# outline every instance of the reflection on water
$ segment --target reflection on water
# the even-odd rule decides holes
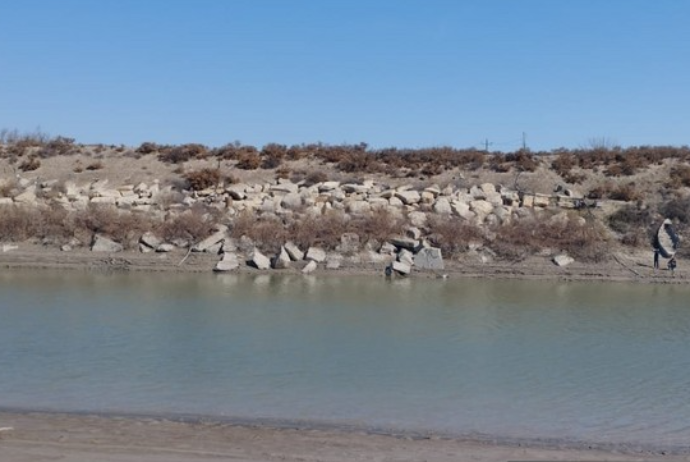
[[[422,429],[463,434],[491,434],[518,438],[547,437],[606,442],[636,441],[657,444],[684,444],[690,435],[686,422],[690,421],[690,317],[687,287],[616,284],[457,280],[386,279],[382,277],[324,277],[264,274],[256,275],[99,274],[14,271],[0,274],[0,406],[76,410],[111,410],[131,412],[182,412],[235,417],[297,419],[416,430]]]

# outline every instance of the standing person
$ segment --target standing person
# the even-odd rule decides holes
[[[659,255],[660,251],[658,247],[654,247],[653,254],[653,264],[654,270],[657,270],[659,267]]]
[[[668,265],[668,269],[671,270],[672,274],[674,274],[677,264],[677,263],[674,256],[669,260]]]

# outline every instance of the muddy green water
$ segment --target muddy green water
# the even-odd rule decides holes
[[[0,275],[0,408],[139,413],[187,413],[221,418],[293,421],[384,429],[514,438],[680,446],[690,442],[690,288],[684,286],[468,280],[386,280],[382,277],[337,277],[135,274],[100,274],[5,270]]]

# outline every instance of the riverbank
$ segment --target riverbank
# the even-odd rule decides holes
[[[482,261],[480,257],[468,256],[464,259],[446,260],[444,270],[413,270],[408,278],[469,278],[580,281],[623,282],[671,284],[690,284],[690,274],[683,266],[683,260],[673,274],[663,266],[655,271],[652,266],[651,252],[640,251],[631,253],[614,253],[608,261],[596,264],[576,261],[564,267],[557,266],[550,257],[533,256],[518,262]],[[207,273],[211,277],[219,259],[218,255],[205,252],[189,252],[183,249],[165,253],[143,253],[136,251],[126,251],[114,253],[96,253],[83,248],[67,252],[32,244],[19,244],[16,249],[0,252],[0,268],[11,269],[59,269],[79,271],[125,271]],[[343,259],[337,269],[327,269],[324,265],[311,274],[321,275],[371,275],[384,277],[386,262],[366,262]],[[274,269],[259,270],[247,265],[240,265],[234,272],[246,274],[301,274],[302,267],[298,265],[278,270]]]
[[[629,447],[614,447],[600,448],[554,443],[545,444],[452,439],[432,435],[416,436],[374,434],[358,430],[354,431],[258,425],[241,425],[201,419],[178,419],[28,412],[0,412],[0,460],[32,462],[58,459],[73,462],[91,461],[116,462],[140,461],[144,462],[230,460],[239,462],[318,461],[328,462],[365,460],[446,462],[464,460],[483,462],[522,460],[688,461],[688,455],[682,451],[651,450]]]

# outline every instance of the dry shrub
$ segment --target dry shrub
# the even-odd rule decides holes
[[[29,239],[48,239],[63,242],[74,234],[68,212],[64,208],[57,206],[43,209],[22,207],[10,205],[0,208],[0,240],[15,241],[19,242]]]
[[[497,228],[495,238],[491,245],[491,249],[501,258],[512,261],[519,261],[546,248],[562,251],[581,261],[594,262],[604,261],[607,257],[607,242],[605,230],[600,225],[587,223],[581,224],[572,220],[565,222],[550,222],[533,217],[509,223]]]
[[[36,155],[32,155],[19,164],[18,168],[23,171],[32,171],[36,170],[41,167],[41,162]]]
[[[621,241],[623,244],[635,247],[648,246],[651,241],[651,234],[655,220],[653,212],[648,208],[641,207],[640,203],[635,205],[626,205],[622,207],[607,218],[608,226],[613,230],[621,235]]]
[[[193,159],[198,159],[205,158],[208,154],[208,148],[201,144],[191,143],[193,144],[186,144],[169,148],[160,149],[160,152],[158,157],[160,161],[175,164],[184,162]]]
[[[104,168],[104,164],[100,160],[91,163],[85,167],[86,169],[87,170],[92,171],[99,170]]]
[[[35,231],[37,227],[37,223],[40,218],[40,213],[35,209],[30,209],[9,205],[0,207],[0,240],[5,241],[10,241],[21,242],[35,236]]]
[[[679,165],[672,168],[669,174],[668,187],[675,189],[681,187],[690,187],[690,166],[684,165]]]
[[[319,170],[317,171],[312,171],[306,174],[304,178],[304,186],[307,187],[320,183],[326,182],[328,179],[328,175],[324,172]]]
[[[40,157],[44,158],[56,156],[67,155],[78,152],[78,146],[75,145],[75,139],[59,136],[44,143],[38,154]]]
[[[641,192],[637,190],[634,183],[629,183],[620,185],[609,193],[609,198],[613,200],[618,200],[628,202],[637,201],[641,200],[643,196]]]
[[[219,169],[209,168],[204,168],[202,169],[188,172],[183,175],[189,189],[198,191],[201,190],[219,185],[221,179],[221,175]]]
[[[73,223],[75,235],[86,245],[93,234],[102,234],[120,243],[127,249],[136,248],[139,239],[142,234],[154,228],[154,223],[147,217],[143,215],[119,210],[112,206],[99,204],[90,204],[87,208],[74,214]]]
[[[193,208],[182,213],[171,215],[158,227],[158,233],[165,241],[171,241],[179,239],[186,240],[190,242],[197,242],[207,237],[211,234],[218,223],[218,217],[215,215],[206,211],[202,208]]]
[[[444,255],[452,255],[466,251],[470,242],[483,242],[484,240],[482,231],[476,226],[459,217],[444,217],[436,215],[431,215],[428,220],[427,225],[429,233],[429,240],[435,246],[441,248]]]
[[[151,142],[143,142],[136,150],[136,152],[142,154],[149,154],[160,151],[160,147],[155,143]]]
[[[18,181],[14,178],[7,178],[0,181],[0,197],[12,197],[18,188]]]
[[[664,218],[668,218],[678,222],[684,225],[690,225],[690,196],[686,196],[682,197],[677,197],[660,204],[659,211]]]
[[[248,152],[240,155],[237,162],[236,167],[240,169],[247,170],[255,170],[259,168],[261,164],[261,158],[259,154],[255,152]]]
[[[392,213],[387,209],[379,209],[366,216],[353,218],[350,223],[348,231],[358,233],[362,242],[368,242],[372,241],[379,242],[383,242],[401,233],[405,225],[407,224],[405,218],[399,215]]]
[[[261,154],[263,160],[261,164],[261,168],[266,169],[271,169],[279,167],[287,153],[287,146],[274,143],[270,143],[263,147]]]
[[[245,212],[236,217],[233,223],[231,234],[232,237],[237,238],[244,236],[248,237],[261,249],[268,252],[276,252],[286,240],[287,233],[283,222],[275,216],[268,216],[260,217],[249,212]]]
[[[342,234],[348,231],[359,232],[351,227],[347,216],[341,212],[337,211],[330,211],[321,216],[306,215],[299,219],[291,223],[288,227],[287,238],[303,248],[307,248],[311,246],[317,246],[331,250],[340,244],[340,239]]]

